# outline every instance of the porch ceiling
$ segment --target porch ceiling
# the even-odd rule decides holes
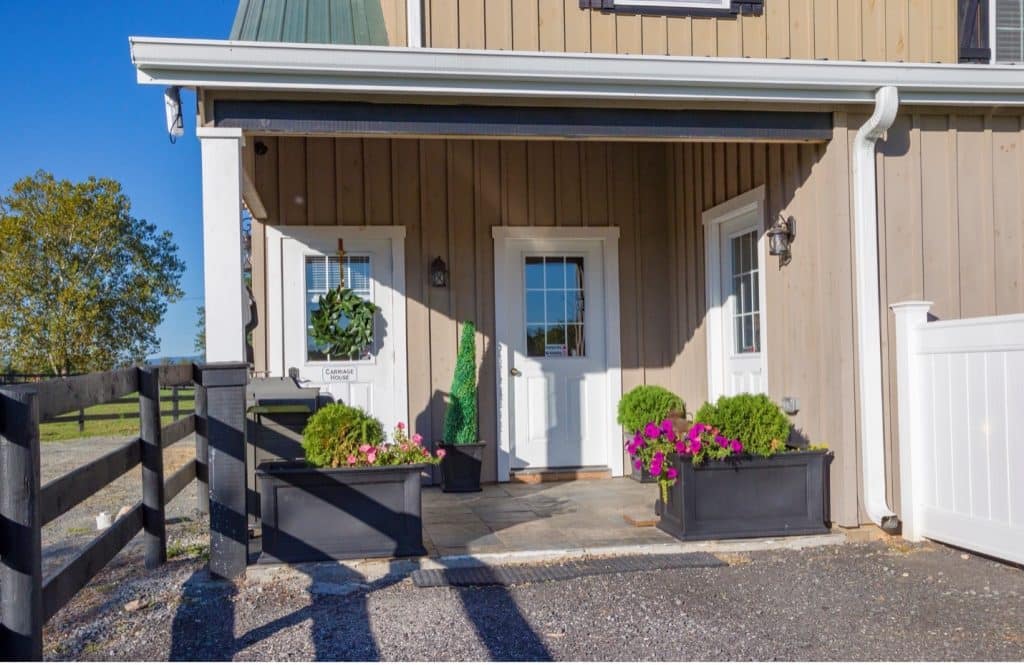
[[[813,112],[621,109],[595,108],[401,104],[379,104],[355,102],[265,101],[227,99],[213,101],[214,125],[270,134],[296,134],[477,137],[496,138],[532,138],[582,140],[653,140],[658,141],[711,140],[827,142],[833,135],[832,113]]]

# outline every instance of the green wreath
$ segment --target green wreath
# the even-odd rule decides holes
[[[329,357],[351,359],[359,357],[373,341],[373,323],[375,315],[379,310],[376,305],[362,298],[351,289],[338,286],[319,297],[317,310],[311,314],[312,335],[313,339]],[[343,317],[349,321],[346,326],[339,325]]]

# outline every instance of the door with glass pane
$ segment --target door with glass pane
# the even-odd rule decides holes
[[[515,310],[512,364],[513,405],[511,469],[603,466],[608,464],[602,418],[607,388],[605,344],[602,254],[597,243],[564,241],[560,244],[549,241],[541,244],[524,243],[515,256],[516,283],[510,305]]]
[[[284,332],[284,352],[286,368],[296,368],[304,385],[318,386],[335,400],[363,408],[389,425],[408,417],[399,411],[395,398],[395,331],[391,327],[396,307],[394,290],[391,239],[367,238],[357,234],[343,239],[344,252],[338,256],[338,234],[320,236],[285,238],[282,248]],[[320,296],[342,284],[360,296],[381,308],[374,321],[373,342],[353,357],[333,357],[312,338],[311,316],[317,309]]]
[[[724,378],[723,391],[726,396],[747,392],[755,393],[764,392],[766,385],[763,369],[763,350],[761,275],[763,269],[760,248],[760,225],[758,215],[746,215],[720,225],[721,290]]]

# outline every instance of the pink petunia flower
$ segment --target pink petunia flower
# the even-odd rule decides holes
[[[674,435],[674,429],[673,424],[671,420],[666,418],[662,421],[661,425],[661,429],[664,435],[669,436]]]
[[[671,468],[667,471],[667,477],[671,480],[677,478],[678,474],[678,472],[675,467]]]
[[[642,460],[638,459],[634,461],[634,465],[635,469],[640,470],[643,468],[643,464]]]
[[[350,465],[355,465],[357,462],[357,457],[354,455],[349,455],[347,459],[347,463]]]
[[[369,444],[361,444],[358,449],[360,453],[365,453],[369,452],[372,448],[373,447]]]
[[[367,461],[372,464],[376,461],[376,451],[372,451],[367,454]]]
[[[688,452],[688,448],[687,444],[683,441],[678,441],[675,445],[675,449],[678,454],[685,454]]]
[[[731,448],[734,453],[739,453],[743,451],[743,447],[742,443],[738,440],[734,440],[729,443]]]
[[[422,443],[423,438],[419,433],[415,433],[412,437],[411,439],[414,443],[418,445],[418,444]]]
[[[657,424],[652,422],[646,425],[644,434],[645,434],[647,438],[652,439],[658,438],[661,434],[661,431]]]
[[[437,458],[442,459],[446,456],[447,452],[444,448],[439,448],[436,454]]]
[[[399,430],[404,430],[405,428],[405,423],[400,421],[396,424],[396,428]]]

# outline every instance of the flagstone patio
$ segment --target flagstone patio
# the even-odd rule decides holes
[[[445,494],[435,487],[423,488],[424,543],[432,556],[563,549],[578,549],[678,543],[675,539],[652,526],[633,526],[623,516],[654,518],[653,506],[658,490],[656,485],[638,483],[627,478],[534,484],[505,483],[485,486],[482,492],[466,494]]]

